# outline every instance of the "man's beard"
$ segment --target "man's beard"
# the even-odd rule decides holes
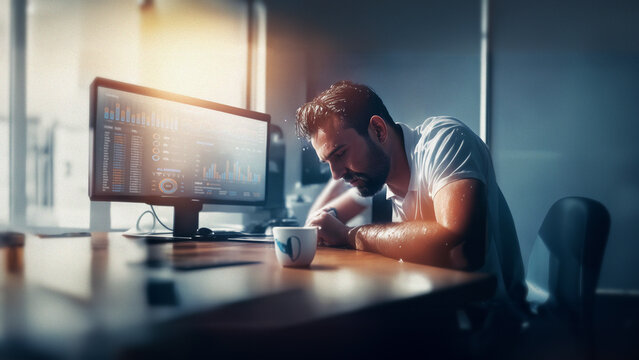
[[[343,177],[344,180],[350,183],[351,181],[360,180],[363,184],[357,186],[358,190],[362,196],[366,197],[375,195],[379,191],[381,190],[387,179],[390,168],[390,159],[377,144],[373,143],[371,139],[367,137],[368,150],[369,154],[368,159],[370,168],[364,173],[359,173],[348,171]]]

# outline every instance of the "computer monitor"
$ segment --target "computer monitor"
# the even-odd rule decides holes
[[[266,114],[103,78],[96,78],[91,85],[90,108],[91,153],[90,157],[89,196],[92,201],[122,201],[174,206],[173,237],[190,237],[197,231],[199,211],[204,203],[231,205],[264,206],[266,199],[270,116]]]

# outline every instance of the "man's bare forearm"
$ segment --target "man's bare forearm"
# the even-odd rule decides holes
[[[407,261],[424,264],[457,269],[466,269],[468,265],[461,253],[464,239],[458,235],[453,233],[434,221],[416,221],[410,222],[365,225],[351,229],[349,233],[349,246],[358,250],[373,252],[386,256]]]
[[[315,212],[326,205],[331,201],[338,197],[348,190],[348,188],[344,182],[340,180],[330,180],[326,186],[317,197],[309,210],[309,215]]]

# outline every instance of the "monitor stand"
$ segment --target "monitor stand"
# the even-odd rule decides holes
[[[201,202],[186,201],[175,205],[174,207],[173,236],[177,238],[189,237],[193,237],[196,233],[198,229],[199,219],[199,212],[202,210],[203,206]]]
[[[172,203],[174,210],[173,232],[159,232],[141,233],[128,231],[123,234],[125,237],[136,238],[143,238],[149,243],[162,243],[169,242],[188,241],[193,239],[197,232],[199,223],[199,213],[203,207],[202,202],[194,202],[189,200],[176,203]]]
[[[177,203],[172,201],[174,211],[173,232],[144,232],[126,231],[122,236],[133,238],[141,238],[145,239],[147,243],[161,243],[187,241],[195,240],[198,241],[205,241],[228,240],[235,238],[240,238],[247,242],[246,238],[266,238],[265,234],[248,234],[240,231],[220,229],[218,230],[208,230],[209,233],[198,234],[199,222],[199,213],[203,208],[203,203],[185,200]]]

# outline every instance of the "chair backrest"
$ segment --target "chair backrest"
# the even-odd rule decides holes
[[[527,299],[533,307],[541,305],[545,307],[567,310],[580,323],[591,321],[596,288],[610,225],[610,215],[602,204],[594,200],[582,197],[567,197],[559,200],[550,208],[540,228],[529,259],[526,280],[528,287]]]

